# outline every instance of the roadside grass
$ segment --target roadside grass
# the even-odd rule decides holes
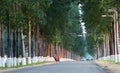
[[[114,64],[119,64],[120,66],[120,62],[115,63],[115,61],[113,60],[100,60],[100,62],[104,62]]]
[[[21,65],[10,67],[13,68],[18,68],[22,67],[31,66],[42,64],[49,63],[45,61],[43,62],[32,63],[30,64],[22,65],[22,63],[19,64]]]
[[[113,63],[113,64],[116,63],[112,60],[99,60],[102,62]]]
[[[7,64],[5,62],[5,67],[0,67],[0,70],[5,70],[7,68]]]
[[[112,60],[103,60],[103,62],[107,62],[114,63],[114,61]]]
[[[32,63],[30,64],[22,65],[22,63],[18,64],[20,65],[9,67],[8,68],[6,63],[5,66],[6,67],[0,67],[0,70],[3,70],[12,68],[16,68],[29,67],[39,65],[45,64],[48,63],[52,63],[50,62],[44,61],[42,62]]]
[[[0,67],[0,70],[5,70],[7,68],[5,67]]]

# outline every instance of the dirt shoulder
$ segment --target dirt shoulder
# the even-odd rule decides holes
[[[108,62],[96,61],[95,62],[96,64],[100,66],[108,73],[120,73],[120,64],[116,64]]]

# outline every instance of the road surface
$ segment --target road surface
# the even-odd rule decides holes
[[[34,67],[21,69],[7,72],[2,72],[5,73],[107,73],[104,71],[98,66],[94,63],[92,62],[84,62],[86,61],[80,62],[74,61],[72,62],[60,62],[53,64],[41,66]]]

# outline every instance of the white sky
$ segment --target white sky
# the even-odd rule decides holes
[[[81,21],[83,20],[80,18],[80,21],[82,29],[82,33],[85,34],[86,34],[86,30],[85,23]],[[78,6],[79,8],[79,12],[80,16],[82,15],[81,6],[83,5],[79,4]]]

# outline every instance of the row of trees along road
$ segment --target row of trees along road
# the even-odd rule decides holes
[[[77,52],[77,55],[81,55],[78,47],[75,47],[75,44],[79,42],[75,40],[77,39],[77,37],[70,34],[73,33],[79,33],[81,32],[81,28],[79,20],[78,1],[68,0],[23,0],[0,0],[0,57],[1,55],[0,62],[0,66],[5,67],[5,53],[7,56],[7,66],[10,67],[13,65],[15,66],[19,65],[18,60],[22,55],[22,65],[31,64],[32,58],[36,59],[35,60],[34,63],[38,62],[38,57],[41,56],[53,56],[54,53],[58,54],[59,53],[60,55],[60,51],[62,51],[68,50],[69,51]],[[62,52],[61,56],[65,57],[66,52]],[[56,50],[58,46],[60,48],[59,51]],[[11,63],[14,62],[13,64]]]
[[[110,56],[108,55],[113,55],[115,54],[115,50],[114,46],[115,44],[114,40],[115,36],[114,34],[117,34],[117,54],[119,54],[119,37],[120,33],[116,32],[117,31],[119,31],[120,20],[119,17],[120,7],[120,3],[119,5],[120,1],[118,0],[80,0],[80,4],[83,6],[81,8],[83,12],[82,17],[83,22],[85,22],[85,27],[86,25],[88,35],[87,38],[88,41],[87,42],[88,46],[86,46],[90,49],[87,49],[89,53],[93,54],[93,55],[97,54],[96,55],[97,58],[101,57]],[[113,18],[109,17],[104,18],[100,16],[105,15],[114,15],[114,13],[110,13],[109,14],[108,9],[112,9],[111,8],[117,9],[115,10],[119,13],[118,14],[116,17],[116,23],[119,23],[117,24],[112,23],[114,22]],[[117,30],[114,33],[114,29]],[[114,27],[115,25],[115,29]]]

